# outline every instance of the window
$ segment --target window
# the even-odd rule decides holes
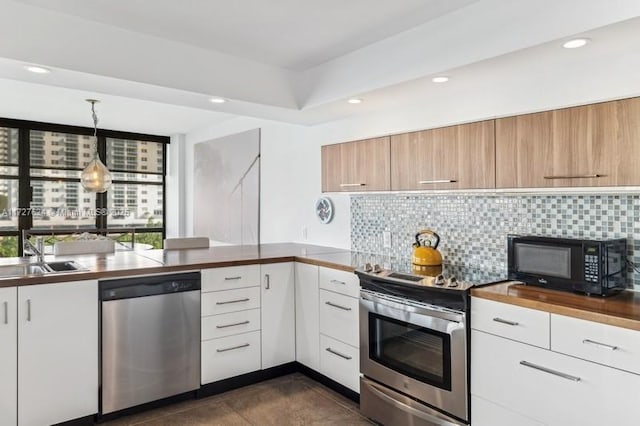
[[[161,249],[164,236],[164,164],[166,137],[98,130],[97,146],[101,158],[112,171],[113,183],[108,193],[98,194],[86,192],[79,181],[81,173],[93,156],[94,145],[93,129],[5,119],[0,118],[0,257],[21,256],[21,230],[29,230],[34,234],[50,235],[53,231],[57,236],[83,232],[99,232],[126,244],[142,244]],[[147,168],[143,169],[141,163],[142,145],[152,148],[145,155]],[[145,207],[141,206],[144,195]]]

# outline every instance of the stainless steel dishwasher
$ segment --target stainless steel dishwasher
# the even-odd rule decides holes
[[[101,386],[100,413],[105,414],[198,389],[200,384],[200,273],[196,272],[100,282],[101,314]]]

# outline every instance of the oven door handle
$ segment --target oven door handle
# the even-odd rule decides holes
[[[361,290],[360,296],[362,301],[375,304],[379,304],[399,311],[406,311],[418,314],[437,318],[451,322],[462,323],[465,317],[464,313],[458,313],[435,309],[430,309],[423,306],[416,306],[410,303],[405,303],[401,304],[398,302],[386,299],[380,296]]]
[[[391,396],[386,394],[380,386],[367,380],[366,385],[373,394],[382,400],[390,404],[401,411],[406,412],[428,422],[431,424],[439,426],[457,426],[461,423],[454,423],[437,415],[435,410],[433,414],[410,406],[402,402],[395,399]]]

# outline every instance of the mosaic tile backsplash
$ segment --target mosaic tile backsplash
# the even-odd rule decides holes
[[[412,251],[412,245],[416,233],[421,229],[430,228],[440,235],[441,241],[438,248],[446,262],[490,270],[506,272],[507,266],[506,242],[508,234],[526,234],[578,238],[628,238],[628,258],[640,265],[640,195],[508,195],[496,194],[447,195],[403,194],[351,195],[351,249],[356,251],[397,258],[410,258]],[[640,275],[629,266],[628,273],[630,287],[640,291]],[[383,231],[391,231],[391,248],[383,248]]]

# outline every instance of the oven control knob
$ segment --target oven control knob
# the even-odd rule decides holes
[[[445,284],[445,280],[443,275],[441,274],[440,274],[435,277],[434,284],[437,286],[442,286]]]
[[[454,276],[453,276],[448,279],[447,287],[449,287],[453,288],[458,286],[458,282],[456,277]]]
[[[375,264],[373,268],[373,272],[377,274],[381,273],[382,271],[382,269],[379,264]]]
[[[365,267],[364,268],[365,272],[371,272],[373,269],[372,265],[370,263],[366,263]]]

